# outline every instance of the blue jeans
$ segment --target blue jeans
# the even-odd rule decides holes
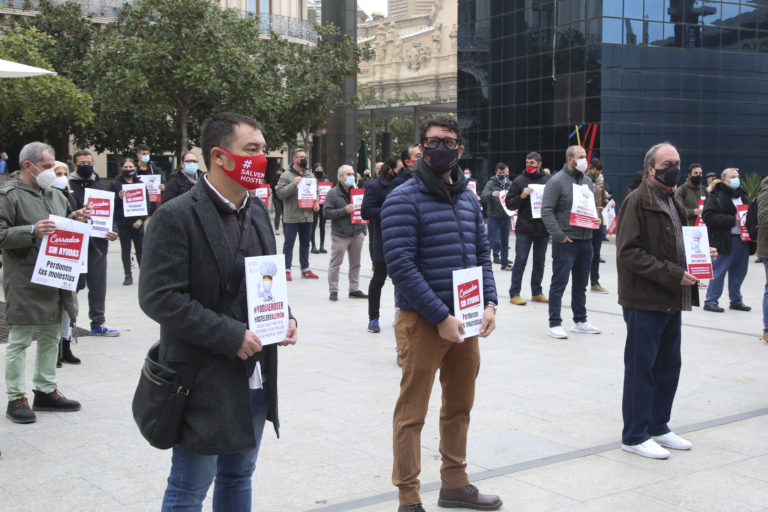
[[[254,433],[256,441],[256,449],[217,455],[201,455],[189,452],[177,445],[173,446],[171,470],[161,509],[162,512],[184,512],[201,511],[203,501],[211,484],[215,480],[213,496],[213,512],[247,512],[251,510],[252,479],[267,413],[268,403],[267,396],[263,389],[250,391]],[[220,421],[228,421],[225,417]]]
[[[624,308],[623,313],[627,328],[627,334],[624,358],[625,370],[623,390],[622,411],[624,425],[622,433],[622,444],[633,445],[643,443],[652,436],[664,435],[670,431],[668,424],[679,379],[681,364],[681,312],[667,313]]]
[[[731,235],[732,248],[730,254],[718,254],[717,258],[713,263],[713,279],[710,281],[705,300],[705,305],[717,306],[723,290],[726,273],[728,274],[728,286],[730,305],[743,304],[742,296],[740,289],[747,273],[749,260],[749,242],[742,242],[739,235]]]
[[[546,253],[549,240],[549,236],[535,237],[520,233],[516,233],[515,250],[515,258],[512,272],[511,283],[509,293],[510,297],[520,296],[523,274],[526,266],[531,247],[533,244],[533,265],[530,280],[532,296],[538,295],[542,293],[542,288],[541,284],[544,272]]]
[[[764,332],[768,332],[768,259],[764,259],[763,262],[766,274],[766,283],[764,292],[763,303],[763,316]]]
[[[502,266],[507,266],[509,262],[508,256],[511,221],[509,217],[502,219],[489,217],[487,224],[488,237],[491,246],[494,259],[500,257]]]
[[[587,320],[586,305],[586,289],[589,276],[593,252],[592,245],[592,238],[583,240],[574,240],[569,243],[553,243],[552,255],[553,259],[553,273],[550,286],[549,307],[549,323],[550,327],[562,325],[561,311],[562,297],[569,280],[569,276],[572,275],[572,287],[571,307],[573,314],[573,319],[576,324]]]
[[[288,223],[283,222],[284,232],[284,242],[283,251],[285,258],[286,271],[291,272],[294,244],[298,233],[299,239],[299,257],[302,272],[309,270],[309,258],[310,244],[312,232],[312,222]]]

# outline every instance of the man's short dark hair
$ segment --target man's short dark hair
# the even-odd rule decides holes
[[[242,125],[249,126],[257,130],[263,131],[262,125],[258,122],[250,117],[240,114],[226,112],[218,114],[205,120],[201,127],[201,145],[204,160],[207,168],[210,169],[210,156],[211,150],[215,147],[219,147],[227,150],[231,149],[231,144],[233,140],[235,132],[237,126]]]
[[[439,116],[426,119],[422,124],[420,130],[421,143],[425,142],[426,134],[430,127],[435,126],[440,126],[445,128],[450,131],[455,132],[458,139],[461,141],[460,129],[456,120],[443,116]]]
[[[295,155],[299,152],[305,152],[306,154],[306,150],[305,149],[301,147],[296,147],[291,153],[291,158],[295,157]],[[259,129],[261,129],[260,127]]]
[[[401,161],[405,162],[405,161],[410,159],[410,149],[414,147],[418,147],[418,144],[409,144],[402,149],[400,157]]]
[[[598,158],[593,158],[590,162],[589,168],[602,171],[604,167],[602,161]]]
[[[395,155],[391,155],[390,157],[386,158],[383,162],[379,172],[380,175],[384,174],[390,170],[396,169],[398,164],[401,160],[401,158]],[[406,150],[407,152],[407,147]]]
[[[500,162],[496,164],[495,169],[496,170],[507,170],[508,168],[508,167],[505,163],[501,162]]]
[[[531,159],[533,159],[540,163],[542,162],[542,158],[540,154],[537,152],[529,152],[526,156],[526,160]]]
[[[694,168],[701,168],[703,171],[703,168],[702,164],[698,163],[693,163],[689,165],[688,170],[688,174],[690,174]]]
[[[73,162],[77,162],[78,157],[83,156],[88,156],[92,157],[92,153],[86,150],[77,150],[73,155]]]
[[[148,145],[144,144],[140,144],[136,146],[136,153],[143,151],[150,151],[150,149]]]

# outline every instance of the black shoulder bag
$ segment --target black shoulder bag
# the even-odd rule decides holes
[[[191,361],[190,370],[183,374],[159,362],[159,351],[160,341],[151,346],[145,359],[132,403],[133,417],[143,437],[154,447],[160,449],[168,449],[179,442],[182,430],[186,402],[202,365],[205,359],[210,355],[209,351],[203,350],[197,351],[195,358]],[[248,229],[243,230],[238,250],[236,254],[227,279],[226,289],[227,295],[219,306],[219,313],[226,312],[237,297],[244,277],[244,259],[247,254],[250,229],[250,215],[248,215]]]

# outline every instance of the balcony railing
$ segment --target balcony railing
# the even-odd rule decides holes
[[[281,36],[308,42],[316,43],[318,35],[314,28],[315,24],[311,22],[292,17],[274,14],[261,14],[259,18],[260,33],[267,34],[271,30]],[[96,1],[84,0],[78,0],[81,6],[83,15],[98,18],[112,19],[116,18],[120,9],[125,2],[121,0],[100,0]],[[36,11],[37,0],[0,0],[0,9],[10,9],[22,11]],[[240,11],[241,16],[256,16],[256,14]],[[54,4],[63,3],[64,0],[52,0]]]

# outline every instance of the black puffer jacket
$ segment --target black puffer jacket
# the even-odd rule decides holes
[[[731,231],[733,227],[738,225],[737,209],[732,200],[740,198],[744,205],[749,205],[749,199],[743,188],[733,189],[728,185],[722,182],[717,184],[705,201],[702,216],[707,228],[710,246],[717,249],[719,254],[730,254],[732,250],[732,244]]]

